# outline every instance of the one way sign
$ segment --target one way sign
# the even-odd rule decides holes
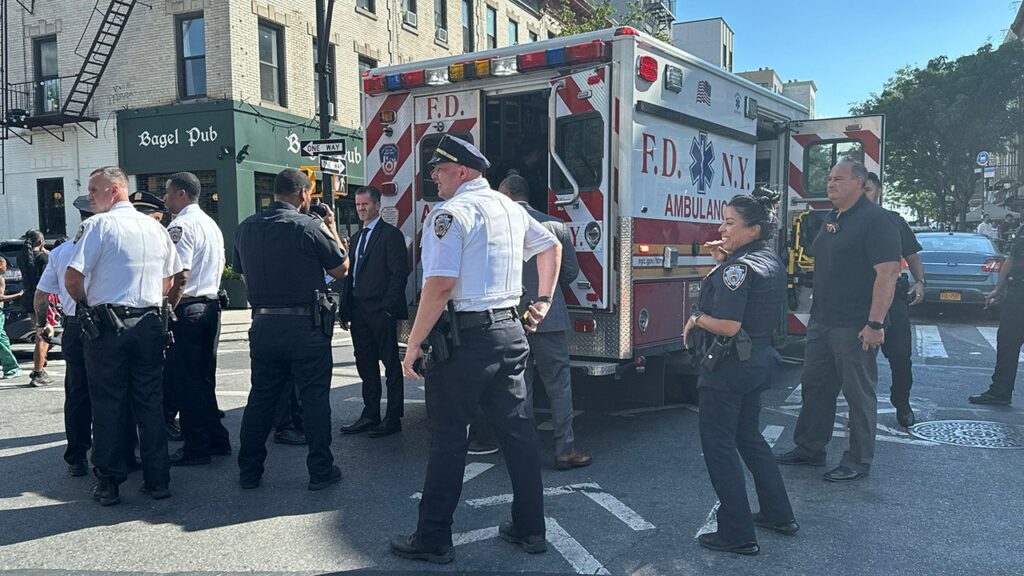
[[[301,154],[305,157],[313,157],[322,154],[328,154],[344,156],[346,153],[346,141],[343,137],[334,139],[308,140],[301,141]]]
[[[322,173],[342,175],[346,170],[346,163],[343,157],[321,156],[320,159],[320,168]]]

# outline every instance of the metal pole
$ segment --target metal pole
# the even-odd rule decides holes
[[[316,20],[317,25],[318,59],[316,71],[318,79],[318,88],[320,105],[319,116],[320,137],[324,139],[331,137],[331,110],[329,76],[331,69],[329,58],[330,34],[331,22],[333,15],[334,0],[329,0],[329,5],[325,8],[325,0],[315,0]],[[333,184],[332,179],[325,173],[322,177],[322,185],[324,201],[334,208]]]

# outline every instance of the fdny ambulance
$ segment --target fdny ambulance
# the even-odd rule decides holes
[[[589,376],[606,376],[636,384],[637,400],[660,402],[667,370],[687,364],[680,333],[699,296],[700,282],[715,262],[701,245],[717,238],[724,205],[733,195],[750,193],[761,183],[781,192],[779,250],[791,271],[789,309],[779,311],[778,346],[783,347],[803,334],[809,303],[808,279],[813,262],[803,250],[829,204],[825,193],[826,175],[833,164],[847,155],[864,161],[870,171],[881,173],[882,117],[809,120],[807,108],[629,27],[623,27],[504,48],[370,70],[362,79],[362,111],[368,183],[382,190],[382,217],[405,234],[416,278],[409,283],[408,300],[414,307],[422,281],[419,248],[427,214],[440,199],[426,164],[444,133],[475,143],[493,164],[488,176],[495,188],[513,167],[534,187],[531,205],[568,223],[582,270],[565,294],[571,312],[570,345],[574,368]]]

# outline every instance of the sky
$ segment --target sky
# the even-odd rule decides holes
[[[677,21],[723,17],[734,32],[734,72],[773,67],[783,82],[791,80],[813,80],[817,86],[816,117],[847,116],[851,104],[862,101],[879,92],[896,70],[904,66],[924,66],[932,58],[943,55],[953,58],[971,53],[986,42],[999,46],[1021,3],[1013,0],[860,0],[851,3],[828,0],[734,0],[712,1],[676,0]]]

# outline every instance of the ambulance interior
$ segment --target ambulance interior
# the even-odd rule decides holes
[[[493,189],[498,189],[501,181],[514,172],[526,179],[530,189],[530,205],[540,211],[547,213],[548,166],[548,100],[550,89],[523,94],[484,96],[483,109],[483,149],[492,164],[486,175]]]

